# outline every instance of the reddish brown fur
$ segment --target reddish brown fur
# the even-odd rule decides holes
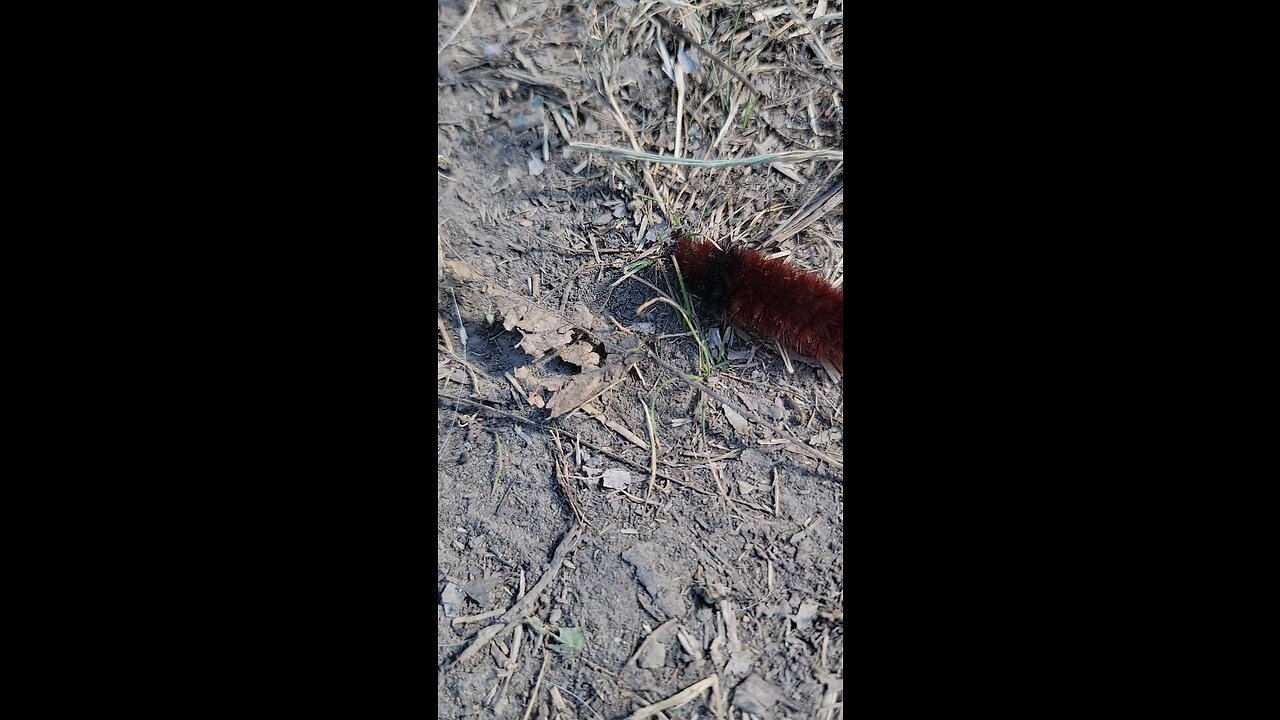
[[[823,358],[843,370],[843,293],[820,277],[755,251],[736,249],[721,251],[710,243],[686,238],[677,243],[676,256],[690,290],[704,300],[712,309],[724,311],[731,323],[777,339],[780,343],[800,352]]]

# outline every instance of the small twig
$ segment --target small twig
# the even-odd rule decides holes
[[[458,617],[453,619],[452,625],[460,625],[473,622],[478,622],[501,615],[504,611],[500,608],[475,615]]]
[[[648,504],[656,481],[657,463],[657,451],[658,443],[656,435],[656,424],[650,404],[644,403],[642,395],[641,400],[645,411],[647,426],[649,431],[650,443],[650,472],[649,481],[645,497],[645,503]]]
[[[737,624],[735,610],[732,601],[727,598],[720,600],[719,609],[724,622],[727,639],[727,649],[731,654],[742,647],[737,630]]]
[[[492,431],[495,443],[496,466],[492,486],[492,494],[496,494],[499,488],[501,476],[503,468],[502,455],[502,449],[499,437],[496,431]]]
[[[551,428],[513,413],[478,402],[474,400],[441,392],[437,394],[439,399],[469,405],[481,411],[511,419],[537,429],[545,433],[550,432]],[[578,439],[577,442],[586,447],[641,472],[646,472],[648,468],[606,448],[596,445],[585,440]],[[657,476],[688,488],[701,494],[714,496],[714,494],[683,481],[663,471],[658,471]]]
[[[715,673],[666,699],[637,710],[629,716],[628,720],[643,720],[650,716],[683,704],[695,698],[710,687],[714,691],[718,688],[719,676]]]
[[[838,82],[832,82],[812,73],[790,64],[785,65],[767,66],[761,67],[753,71],[755,74],[792,72],[800,75],[832,89],[832,90],[840,93],[844,93],[842,85]]]
[[[782,242],[811,226],[843,202],[843,178],[841,177],[798,209],[795,213],[782,222],[766,241],[771,246],[780,246]],[[835,175],[834,170],[829,178]]]
[[[651,505],[656,506],[661,504],[656,501],[647,501],[644,499],[630,493],[625,490],[620,488],[615,491],[618,494],[620,494],[641,505]]]
[[[566,479],[568,462],[565,456],[558,429],[552,430],[551,434],[556,444],[558,456],[555,463],[555,476],[560,488],[579,523],[589,526],[591,525],[586,519],[578,505]]]
[[[780,515],[780,493],[777,468],[771,468],[773,479],[774,511],[773,513],[776,517]]]
[[[446,348],[446,353],[465,368],[471,377],[473,392],[478,393],[479,390],[478,379],[474,370],[470,363],[464,360],[448,348]]]
[[[789,151],[738,158],[704,160],[666,156],[623,148],[575,141],[568,144],[570,148],[577,149],[652,163],[682,165],[709,168],[723,168],[777,162],[814,160],[812,159],[843,161],[843,150],[817,150]]]
[[[451,354],[456,354],[450,337],[448,329],[443,320],[442,316],[438,310],[437,316],[438,318],[438,328],[445,345],[446,351]]]
[[[468,338],[463,321],[460,315],[460,310],[456,298],[456,293],[451,287],[450,291],[455,307],[455,314],[457,318],[459,326],[459,335],[462,348],[463,357],[467,356]]]
[[[647,452],[649,451],[650,445],[644,442],[643,439],[636,435],[627,428],[612,420],[608,419],[600,409],[588,403],[584,403],[580,409],[590,416],[594,418],[602,424],[617,433],[624,438]]]
[[[674,157],[681,157],[682,141],[682,133],[684,106],[685,85],[683,68],[677,63],[674,68],[676,79],[677,98],[675,124],[676,122],[675,134]]]
[[[544,646],[543,650],[544,658],[540,671],[538,675],[525,712],[521,720],[528,720],[531,712],[535,704],[541,688],[542,681],[550,661],[550,655]]]

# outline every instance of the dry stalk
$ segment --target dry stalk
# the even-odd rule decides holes
[[[719,676],[715,673],[666,699],[637,710],[629,716],[627,720],[642,720],[666,710],[682,705],[699,696],[707,689],[718,690]]]
[[[446,351],[452,355],[456,353],[450,337],[448,329],[443,320],[442,316],[438,310],[437,316],[438,318],[438,328],[441,336],[444,342]]]
[[[540,671],[538,675],[525,712],[521,720],[528,720],[535,704],[541,688],[542,681],[550,661],[550,654],[543,648],[544,659]]]
[[[649,503],[656,480],[657,466],[657,453],[658,443],[656,435],[656,422],[649,404],[644,402],[644,399],[642,395],[641,400],[646,416],[646,423],[649,431],[650,441],[650,472],[648,485],[645,497],[645,504]]]
[[[634,160],[658,164],[683,165],[704,168],[725,168],[777,162],[797,162],[811,160],[826,160],[843,161],[843,150],[817,150],[785,151],[739,158],[717,159],[712,160],[667,156],[610,146],[575,141],[568,144],[571,148]]]
[[[472,382],[472,388],[473,392],[478,393],[479,389],[477,376],[471,364],[461,358],[450,348],[446,346],[445,350],[451,357],[465,368],[468,372]],[[445,333],[446,345],[448,345],[448,335]]]

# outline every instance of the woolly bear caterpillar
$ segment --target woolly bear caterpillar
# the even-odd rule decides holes
[[[675,254],[689,290],[700,297],[711,311],[723,311],[731,323],[764,334],[797,351],[825,359],[843,370],[843,291],[834,287],[818,276],[756,251],[736,248],[721,251],[714,244],[685,236],[678,241]]]

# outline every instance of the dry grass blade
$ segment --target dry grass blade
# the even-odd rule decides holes
[[[521,720],[528,720],[529,717],[537,700],[546,671],[549,665],[550,658],[550,654],[544,650],[544,659],[538,675],[525,712]]]
[[[658,443],[656,432],[656,422],[651,405],[643,402],[643,397],[640,398],[644,409],[650,440],[650,475],[644,502],[649,503],[656,480]]]
[[[511,412],[489,406],[471,399],[446,393],[440,391],[438,398],[446,401],[465,404],[479,411],[507,418],[544,432],[549,432],[550,428]],[[641,472],[648,472],[649,468],[633,461],[607,448],[589,442],[585,440],[576,439],[581,445],[634,469]],[[664,479],[703,495],[714,496],[716,495],[663,471],[657,471],[656,475]]]
[[[660,15],[655,15],[651,18],[675,34],[683,40],[698,48],[703,55],[717,65],[731,74],[742,83],[745,87],[758,94],[765,95],[756,88],[745,76],[694,39],[682,30]]]
[[[803,207],[782,223],[769,239],[770,244],[777,245],[814,224],[829,212],[843,202],[843,180],[840,180]]]
[[[552,686],[574,698],[578,703],[584,706],[589,710],[598,718],[604,719],[595,709],[580,697],[568,689],[557,686],[553,684]]]
[[[666,156],[623,148],[582,142],[571,142],[568,146],[574,149],[596,152],[606,155],[659,164],[680,165],[704,168],[725,168],[777,162],[794,162],[812,160],[822,160],[843,161],[843,150],[817,150],[785,151],[739,158],[717,159],[712,160]]]
[[[807,30],[803,36],[804,40],[808,44],[825,68],[836,67],[831,58],[830,54],[825,47],[809,22],[790,0],[786,0],[786,5],[797,23]]]

